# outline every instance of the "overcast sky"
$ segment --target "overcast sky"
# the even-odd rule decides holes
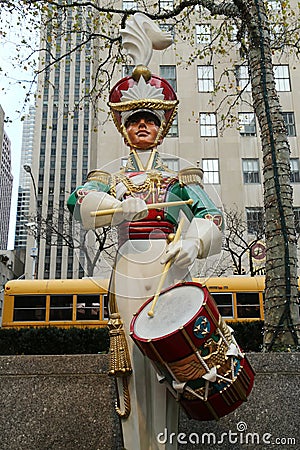
[[[23,114],[28,111],[28,106],[24,107],[26,88],[23,87],[26,83],[19,81],[32,79],[32,73],[13,68],[13,58],[16,54],[16,48],[15,44],[21,39],[17,27],[12,26],[5,40],[0,41],[0,66],[2,70],[0,73],[0,102],[5,114],[12,122],[4,124],[4,128],[11,142],[12,173],[14,178],[13,183],[12,203],[11,214],[9,240],[8,248],[12,249],[14,245],[14,240],[17,198],[20,164],[22,133],[23,123],[20,121]],[[13,18],[11,18],[9,23],[13,24]],[[1,20],[4,19],[1,12]],[[27,85],[29,88],[29,83]]]

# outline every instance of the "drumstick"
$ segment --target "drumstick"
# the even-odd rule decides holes
[[[154,309],[158,299],[164,283],[169,269],[172,263],[173,259],[173,258],[166,262],[166,263],[163,270],[156,292],[153,298],[151,309],[148,312],[148,316],[153,317],[154,315]],[[183,217],[179,222],[173,242],[175,243],[179,241],[183,225],[185,218]]]
[[[183,201],[165,202],[148,204],[147,206],[148,210],[153,209],[160,209],[171,206],[176,206],[185,205],[183,204],[191,205],[193,202],[192,198],[187,200]],[[111,208],[113,209],[109,209],[97,211],[92,211],[90,214],[91,217],[97,217],[105,215],[112,215],[116,213],[120,213],[123,211],[122,208]]]

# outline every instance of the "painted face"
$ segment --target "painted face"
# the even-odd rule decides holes
[[[149,113],[137,113],[130,117],[126,123],[126,129],[129,140],[132,145],[139,149],[145,150],[152,147],[156,139],[159,129],[159,122],[157,118],[153,115]]]

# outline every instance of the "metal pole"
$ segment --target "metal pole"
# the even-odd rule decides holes
[[[37,227],[37,231],[35,236],[34,243],[35,247],[31,249],[31,257],[33,258],[32,273],[32,279],[37,279],[38,277],[38,273],[39,251],[40,229],[40,220],[38,207],[38,203],[37,192],[36,183],[34,177],[32,173],[31,166],[27,165],[22,166],[26,172],[30,175],[33,187],[35,199],[36,222]]]

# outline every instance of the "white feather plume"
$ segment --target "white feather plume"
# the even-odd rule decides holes
[[[125,29],[120,32],[121,33],[123,46],[127,53],[132,59],[135,65],[139,64],[148,65],[152,57],[153,49],[157,50],[161,50],[165,49],[171,45],[173,40],[171,34],[163,31],[150,19],[144,14],[140,13],[136,13],[128,20]]]

